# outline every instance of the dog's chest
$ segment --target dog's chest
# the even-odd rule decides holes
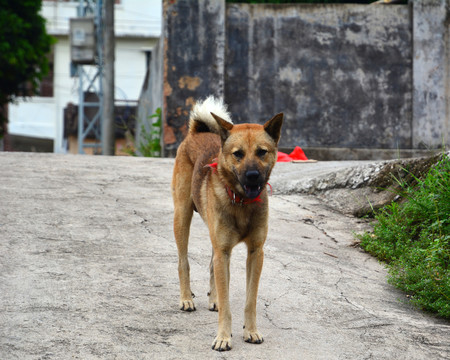
[[[240,239],[243,240],[249,236],[255,229],[264,224],[265,220],[264,212],[252,205],[242,205],[244,206],[236,205],[230,205],[229,209],[228,216],[223,216],[223,220],[228,228],[230,230],[238,234]]]

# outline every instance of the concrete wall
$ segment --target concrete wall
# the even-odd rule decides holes
[[[450,145],[450,0],[413,0],[413,7],[413,60],[413,90],[414,102],[412,123],[413,133],[413,148],[441,147],[443,143]]]
[[[225,97],[234,116],[239,121],[261,122],[277,112],[284,112],[287,120],[284,126],[280,146],[327,147],[411,148],[411,38],[408,6],[370,6],[346,5],[279,5],[275,6],[233,5],[227,7],[227,39]],[[247,102],[241,100],[246,97],[250,98]]]
[[[306,149],[331,149],[343,149],[342,156],[359,157],[344,149],[364,149],[364,153],[377,149],[407,152],[412,149],[442,147],[442,141],[449,143],[449,0],[416,0],[413,5],[339,5],[327,4],[319,5],[299,4],[269,5],[227,4],[222,0],[173,1],[165,0],[163,7],[164,28],[162,45],[164,73],[163,85],[160,89],[165,122],[164,147],[168,156],[172,155],[186,133],[189,112],[195,100],[211,94],[223,95],[236,122],[264,122],[277,112],[285,112],[286,118],[280,145],[283,149],[299,145]]]
[[[163,50],[163,40],[161,37],[151,53],[151,61],[145,77],[138,104],[136,127],[136,133],[135,137],[138,145],[141,138],[142,126],[148,134],[152,120],[148,117],[155,113],[157,108],[162,108],[163,100],[163,93],[162,91],[164,83]]]
[[[187,121],[188,115],[196,99],[212,94],[218,96],[223,96],[224,59],[225,35],[224,29],[225,19],[225,1],[209,0],[180,0],[178,1],[164,1],[163,5],[164,31],[164,79],[163,102],[165,119],[164,134],[165,149],[167,154],[175,150],[187,132]]]

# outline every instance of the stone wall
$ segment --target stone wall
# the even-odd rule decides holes
[[[162,63],[163,84],[157,84],[156,101],[163,107],[165,156],[172,156],[186,133],[189,112],[196,99],[212,94],[224,97],[235,122],[264,122],[278,111],[286,114],[280,146],[287,149],[299,145],[307,151],[334,149],[362,149],[367,155],[367,150],[407,151],[422,148],[438,148],[449,141],[449,0],[415,0],[412,5],[385,5],[323,4],[269,5],[227,4],[222,0],[165,0],[163,14],[165,20],[158,61]],[[348,156],[348,151],[339,152]]]
[[[302,5],[260,6],[239,4],[227,7],[227,31],[225,97],[236,121],[262,122],[276,112],[284,112],[286,117],[280,147],[310,147],[411,148],[411,34],[409,24],[409,11],[407,6],[326,5],[318,6]],[[250,101],[241,101],[247,97]]]

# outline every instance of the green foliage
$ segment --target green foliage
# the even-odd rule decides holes
[[[148,131],[144,124],[141,125],[141,140],[137,148],[139,153],[143,156],[148,157],[157,157],[161,156],[161,143],[160,145],[161,137],[161,108],[157,108],[154,114],[153,114],[148,117],[150,130]]]
[[[26,83],[30,84],[28,90],[34,93],[38,89],[39,83],[42,78],[48,71],[48,61],[45,55],[50,51],[54,39],[46,33],[44,18],[38,14],[43,0],[0,0],[0,106],[13,101],[16,97],[28,95],[24,89]],[[2,132],[2,124],[7,119],[2,119],[0,114],[0,135]]]
[[[425,179],[417,179],[417,185],[413,187],[403,186],[401,195],[405,200],[400,203],[394,202],[380,211],[376,216],[377,221],[372,234],[366,233],[360,236],[362,247],[371,254],[388,263],[390,276],[389,282],[408,293],[415,304],[426,310],[438,313],[441,317],[450,318],[450,161],[448,155],[444,154],[438,164],[430,169]]]

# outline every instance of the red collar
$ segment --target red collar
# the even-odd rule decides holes
[[[230,189],[226,184],[225,186],[225,190],[226,188],[227,193],[230,198],[233,205],[237,204],[242,205],[240,206],[245,205],[258,202],[258,203],[262,203],[263,201],[261,198],[261,193],[255,198],[253,199],[241,197]],[[214,162],[212,163],[205,166],[206,167],[210,167],[215,173],[217,170],[218,163]],[[268,182],[267,184],[271,189],[270,195],[272,192],[272,187]]]

